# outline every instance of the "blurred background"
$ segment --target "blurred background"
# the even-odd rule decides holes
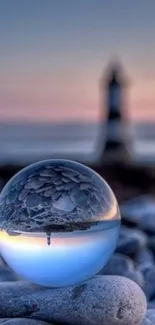
[[[138,283],[144,290],[148,300],[154,299],[153,304],[155,310],[155,250],[155,106],[155,1],[150,0],[18,0],[0,0],[0,189],[20,169],[33,162],[51,158],[66,158],[82,162],[94,169],[105,178],[113,190],[118,201],[122,217],[122,225],[117,252],[126,256],[114,256],[114,262],[101,274],[116,274],[126,276]],[[10,271],[5,272],[0,264],[0,281],[10,281]]]
[[[119,138],[120,145],[110,144],[110,153],[115,148],[123,146],[127,152],[125,161],[140,166],[153,165],[155,160],[155,91],[155,72],[154,68],[155,46],[154,32],[155,28],[155,3],[150,0],[139,0],[135,1],[117,0],[82,0],[77,1],[69,0],[26,0],[0,0],[0,7],[0,150],[0,164],[1,168],[7,165],[25,165],[37,160],[56,157],[73,159],[78,160],[93,166],[114,162],[118,154],[116,149],[114,154],[106,155],[106,139]],[[117,76],[121,73],[121,78]]]

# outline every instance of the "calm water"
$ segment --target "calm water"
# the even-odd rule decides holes
[[[99,135],[100,129],[99,125],[95,124],[75,124],[77,123],[69,124],[33,124],[0,124],[0,147],[1,151],[0,160],[0,164],[8,162],[26,162],[38,160],[51,156],[70,158],[74,155],[80,159],[82,157],[89,161],[97,160],[98,152],[94,152]],[[139,123],[135,124],[132,124],[130,128],[133,139],[133,157],[139,160],[148,160],[155,159],[155,130],[154,123]],[[103,135],[102,140],[104,143],[104,125],[103,128]]]

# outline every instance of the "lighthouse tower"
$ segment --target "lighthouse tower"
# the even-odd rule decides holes
[[[127,81],[123,78],[121,65],[115,63],[110,69],[107,76],[106,83],[104,81],[104,88],[106,85],[106,108],[107,106],[106,115],[105,136],[105,144],[104,149],[102,153],[102,161],[114,162],[118,162],[129,161],[129,141],[128,122],[124,111],[123,102],[124,88],[127,84]],[[103,88],[102,89],[103,94]]]

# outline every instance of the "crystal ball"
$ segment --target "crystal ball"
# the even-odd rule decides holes
[[[0,195],[0,245],[1,255],[9,266],[18,274],[23,278],[35,284],[52,287],[63,287],[77,284],[91,278],[103,268],[110,258],[116,247],[119,234],[120,222],[120,213],[116,198],[111,189],[104,179],[91,169],[85,165],[72,161],[60,159],[52,159],[32,164],[18,172],[5,186]]]

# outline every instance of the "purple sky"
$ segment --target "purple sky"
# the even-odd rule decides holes
[[[131,82],[128,95],[128,103],[132,117],[138,119],[155,118],[155,36],[155,0],[146,0],[65,0],[0,0],[0,7],[0,119],[52,121],[68,119],[93,120],[97,119],[99,110],[99,81],[109,61],[116,55],[121,58],[125,71]]]

